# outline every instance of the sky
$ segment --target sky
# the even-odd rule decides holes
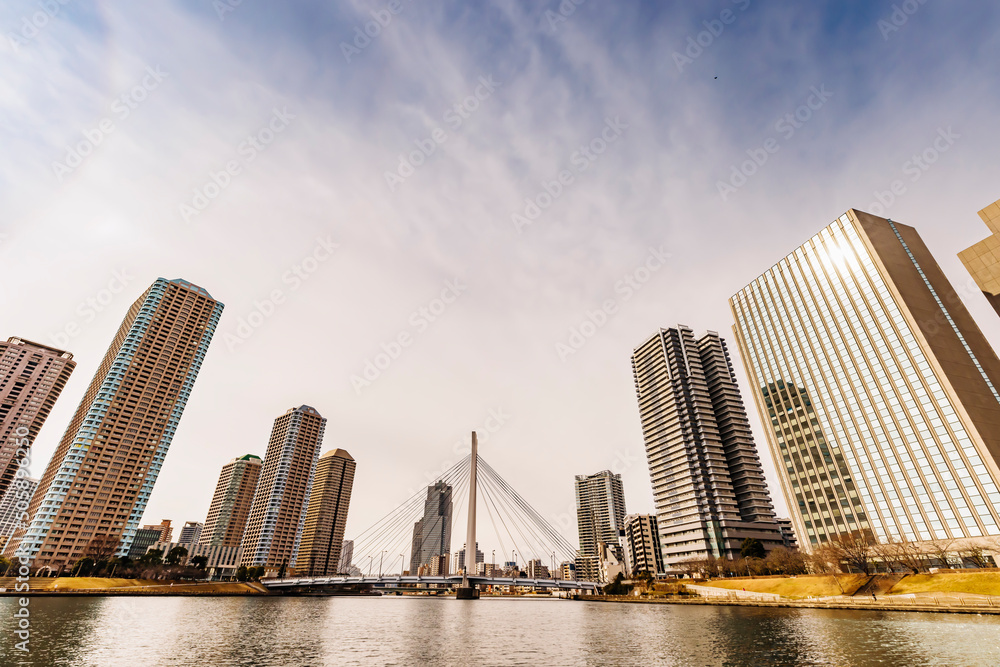
[[[778,514],[787,512],[732,334],[728,298],[852,206],[915,226],[991,341],[1000,345],[1000,323],[955,256],[989,233],[975,212],[999,198],[999,6],[980,1],[812,2],[733,0],[694,3],[565,1],[268,3],[251,0],[119,3],[73,0],[11,0],[0,5],[0,331],[70,350],[79,364],[34,446],[33,473],[39,477],[130,304],[158,277],[189,279],[226,305],[220,324],[142,521],[204,521],[221,466],[236,455],[263,455],[273,420],[293,406],[312,405],[328,420],[323,449],[344,448],[358,461],[346,537],[359,533],[465,455],[471,430],[480,432],[480,454],[575,544],[573,476],[608,469],[622,475],[628,512],[652,512],[653,506],[630,364],[631,351],[662,326],[718,331],[728,340]]]

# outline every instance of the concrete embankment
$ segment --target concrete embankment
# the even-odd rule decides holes
[[[179,595],[196,596],[245,596],[272,595],[265,587],[255,582],[212,582],[170,581],[66,577],[56,578],[32,577],[26,582],[18,582],[12,577],[0,578],[0,596],[118,596],[122,595],[147,596]],[[17,590],[24,587],[27,582],[27,590]]]
[[[906,596],[891,596],[875,600],[869,599],[851,599],[794,600],[754,599],[718,596],[706,597],[684,596],[669,597],[619,596],[576,596],[575,599],[584,601],[651,604],[710,605],[729,606],[802,608],[876,611],[900,611],[946,613],[983,614],[1000,614],[1000,607],[991,600],[947,597],[938,599]]]

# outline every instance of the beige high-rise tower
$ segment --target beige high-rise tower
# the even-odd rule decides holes
[[[32,521],[18,548],[18,554],[34,559],[34,566],[69,566],[85,555],[104,556],[113,551],[119,555],[127,554],[224,307],[203,289],[183,280],[158,278],[130,308],[45,471],[28,510]]]
[[[801,547],[811,550],[838,535],[868,533],[880,540],[944,541],[956,548],[1000,533],[1000,362],[916,231],[910,226],[851,209],[738,292],[730,301],[741,352]]]
[[[12,336],[5,342],[0,342],[0,498],[4,495],[17,470],[21,456],[15,456],[17,449],[30,448],[76,365],[71,353]]]
[[[960,259],[995,310],[1000,314],[1000,199],[985,208],[979,211],[979,216],[991,231],[991,236],[959,253]]]
[[[312,407],[303,405],[297,408],[292,408],[275,420],[242,542],[242,564],[246,566],[263,566],[269,574],[293,567],[296,560],[311,494],[312,484],[325,428],[326,420]]]
[[[248,454],[231,460],[222,469],[200,538],[200,544],[212,546],[238,547],[241,542],[257,486],[262,465],[260,457]]]
[[[339,574],[338,570],[356,466],[356,462],[346,450],[336,449],[322,455],[319,460],[314,478],[296,564],[297,574],[308,576],[325,576]]]

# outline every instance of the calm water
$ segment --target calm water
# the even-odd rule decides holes
[[[557,600],[489,599],[475,601],[417,598],[36,598],[32,600],[32,630],[30,659],[13,650],[12,598],[0,598],[3,633],[0,643],[0,664],[127,666],[144,665],[648,665],[1000,665],[1000,618],[989,616],[724,607],[590,603]]]

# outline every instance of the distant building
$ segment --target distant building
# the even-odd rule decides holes
[[[588,581],[597,581],[599,577],[599,551],[601,542],[611,545],[613,549],[618,547],[620,531],[624,528],[624,522],[626,511],[621,476],[606,470],[592,475],[576,475],[575,486],[580,552],[576,564],[576,573],[579,580]],[[624,557],[619,553],[619,558]]]
[[[15,476],[21,460],[30,458],[27,454],[18,454],[19,449],[29,450],[74,369],[76,364],[71,353],[12,336],[5,342],[0,342],[0,445],[0,498],[4,495]]]
[[[144,555],[153,544],[160,541],[163,530],[159,527],[153,527],[144,527],[137,530],[132,542],[128,556],[134,560],[136,560]]]
[[[558,578],[565,581],[573,581],[577,580],[576,573],[576,566],[574,561],[563,561],[559,567]]]
[[[318,462],[310,496],[296,566],[296,573],[305,576],[330,576],[338,573],[345,529],[351,497],[356,466],[356,462],[346,450],[336,449],[322,455]]]
[[[463,573],[465,569],[466,546],[464,543],[463,546],[454,556],[454,568],[453,573],[458,574]],[[476,561],[477,565],[484,562],[485,560],[483,552],[478,549],[478,541],[476,547]]]
[[[183,564],[192,565],[192,559],[201,556],[206,558],[205,568],[207,577],[214,580],[234,578],[241,562],[241,548],[198,543],[193,544],[178,542],[156,542],[148,548],[155,550],[161,550],[163,559],[176,547],[183,547],[189,551],[183,560]]]
[[[240,545],[249,515],[262,466],[260,457],[250,454],[232,459],[222,468],[199,542],[207,545],[236,547]]]
[[[411,552],[410,571],[415,573],[421,565],[430,565],[433,558],[444,555],[446,560],[443,570],[447,571],[448,565],[447,560],[450,555],[453,505],[452,499],[453,487],[440,481],[427,488],[423,517],[414,524]]]
[[[621,557],[620,552],[616,544],[610,544],[602,542],[599,546],[598,564],[599,562],[598,582],[604,584],[613,582],[620,573],[624,577],[626,574],[626,566],[624,561]]]
[[[634,514],[626,517],[625,524],[626,563],[629,575],[634,576],[641,572],[649,573],[655,577],[665,574],[656,515],[646,515]]]
[[[743,541],[749,538],[760,540],[766,551],[783,544],[747,416],[725,342],[717,333],[710,331],[697,339],[690,328],[679,324],[676,328],[661,329],[634,350],[631,360],[665,568],[676,569],[685,561],[711,558],[738,558]]]
[[[32,559],[34,567],[57,567],[71,565],[92,549],[114,544],[118,556],[128,553],[224,308],[205,290],[182,279],[157,279],[129,308],[43,474],[28,511],[32,521],[19,542],[18,555]],[[97,524],[90,523],[92,517],[99,517]]]
[[[790,550],[798,550],[798,543],[794,531],[791,519],[785,518],[778,518],[777,521],[782,535],[784,546]]]
[[[527,578],[538,579],[548,579],[552,577],[549,569],[547,566],[543,565],[540,559],[533,559],[528,562],[526,569]]]
[[[427,572],[428,576],[449,576],[449,554],[441,554],[430,558],[429,568]]]
[[[979,211],[979,216],[991,231],[991,235],[984,240],[959,253],[960,259],[994,309],[1000,314],[1000,199]]]
[[[311,494],[311,487],[321,447],[326,421],[313,407],[303,405],[297,408],[292,408],[275,420],[242,542],[243,550],[242,559],[245,566],[263,566],[268,573],[287,572],[295,563]]]
[[[354,540],[343,540],[342,547],[337,572],[339,574],[345,574],[350,572],[353,565]]]
[[[203,524],[199,522],[186,522],[182,528],[178,540],[178,542],[185,545],[198,543],[203,529]]]
[[[171,525],[172,521],[168,519],[163,519],[160,524],[146,525],[141,528],[145,530],[155,530],[159,531],[159,535],[157,541],[169,542],[172,541],[172,535],[173,531]]]

